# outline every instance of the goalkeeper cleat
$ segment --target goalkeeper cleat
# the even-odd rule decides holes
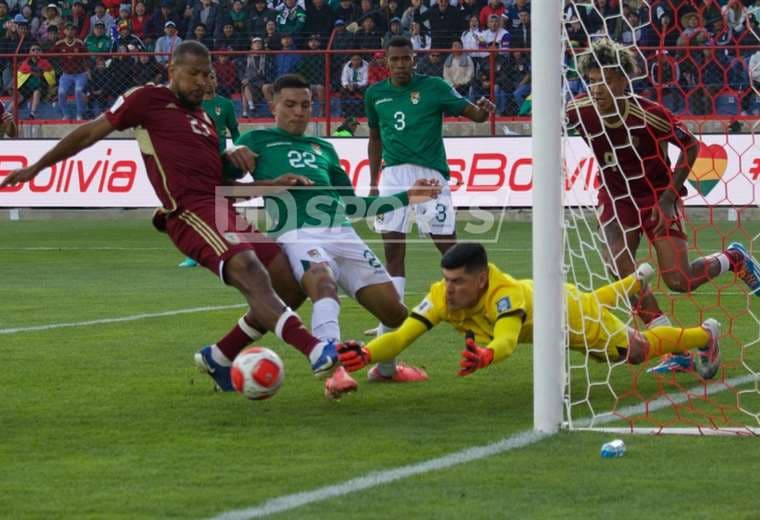
[[[397,362],[393,376],[385,376],[381,373],[378,365],[376,365],[369,370],[368,375],[368,381],[373,382],[397,382],[401,383],[410,382],[422,382],[428,380],[428,375],[423,369],[411,366],[401,362]]]
[[[690,372],[694,370],[694,360],[692,355],[689,351],[681,354],[669,354],[661,358],[661,362],[654,367],[648,369],[646,373],[654,373],[665,374],[673,372]]]
[[[702,324],[702,328],[710,334],[710,338],[706,346],[698,349],[695,359],[695,369],[703,379],[708,380],[714,378],[720,367],[720,349],[719,345],[720,325],[715,319],[707,319]]]
[[[182,262],[178,264],[178,267],[183,268],[191,268],[196,267],[200,264],[193,259],[189,257],[186,257]]]
[[[760,297],[760,265],[749,253],[743,245],[737,242],[732,242],[726,249],[736,253],[741,257],[741,262],[732,267],[736,275],[750,288],[750,293]]]
[[[380,327],[378,327],[380,326],[368,329],[363,332],[364,336],[371,337],[375,337],[379,335]]]
[[[227,392],[234,391],[231,380],[230,367],[223,366],[214,361],[211,354],[212,346],[206,346],[196,353],[194,357],[195,363],[200,371],[206,373],[214,380],[216,388],[220,391]]]
[[[324,392],[325,397],[329,400],[335,400],[339,399],[345,394],[356,391],[358,387],[358,383],[350,376],[344,367],[338,367],[329,378],[325,381]]]
[[[315,346],[309,356],[312,372],[314,376],[320,379],[324,379],[330,376],[339,363],[335,339],[328,341],[322,341]]]

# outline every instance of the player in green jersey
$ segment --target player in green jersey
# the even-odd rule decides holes
[[[297,75],[288,74],[280,77],[274,83],[274,114],[277,128],[247,132],[235,144],[247,147],[256,154],[256,165],[252,172],[255,181],[272,181],[287,173],[307,178],[310,184],[265,196],[265,207],[272,223],[266,233],[277,238],[289,259],[295,275],[307,295],[313,302],[312,327],[318,338],[340,338],[338,287],[354,298],[388,328],[398,327],[407,315],[407,310],[401,301],[386,270],[353,228],[348,217],[364,217],[406,206],[410,202],[426,202],[440,193],[438,181],[419,179],[408,189],[387,196],[357,197],[332,144],[320,138],[304,135],[311,115],[311,93],[307,82]],[[325,384],[325,396],[336,399],[343,393],[356,389],[356,382],[341,368]],[[424,371],[399,363],[394,365],[395,381],[419,381],[428,379]],[[370,372],[370,379],[375,380],[374,373]]]
[[[233,104],[230,100],[216,93],[217,79],[214,71],[212,70],[209,76],[209,83],[202,102],[202,108],[207,113],[214,123],[219,139],[219,149],[222,154],[226,148],[226,137],[228,129],[233,142],[239,137],[238,123],[236,118]],[[187,256],[178,266],[185,268],[198,266],[198,262]]]
[[[495,109],[494,104],[484,97],[475,104],[471,103],[440,77],[422,75],[414,72],[414,54],[412,44],[407,38],[399,36],[391,39],[386,45],[386,61],[391,77],[368,87],[365,96],[365,105],[370,134],[368,146],[372,194],[387,194],[410,186],[417,178],[437,178],[442,186],[442,194],[434,201],[416,206],[416,219],[421,231],[429,233],[436,246],[442,254],[456,243],[455,214],[448,184],[450,175],[443,140],[443,115],[463,116],[475,122],[484,122]],[[377,217],[375,229],[383,234],[386,263],[395,287],[403,299],[405,288],[405,256],[406,236],[411,225],[411,212],[409,207]],[[365,332],[372,335],[384,332],[381,326]],[[381,365],[381,369],[390,373],[393,367]]]

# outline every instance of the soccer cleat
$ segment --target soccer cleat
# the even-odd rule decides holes
[[[368,381],[373,382],[397,382],[401,383],[410,382],[422,382],[428,380],[428,375],[423,369],[411,366],[401,362],[397,362],[394,375],[389,377],[382,374],[377,364],[368,371]]]
[[[728,251],[732,251],[739,254],[742,258],[741,263],[735,266],[733,270],[737,275],[750,289],[750,293],[760,297],[760,265],[749,253],[743,245],[737,242],[732,242],[727,248]]]
[[[200,264],[193,259],[189,257],[186,257],[182,262],[178,264],[178,267],[183,268],[191,268],[196,267]]]
[[[655,271],[651,264],[647,263],[643,263],[638,266],[635,272],[635,276],[641,283],[642,287],[642,291],[647,288],[649,284],[655,275]]]
[[[705,347],[698,349],[695,359],[695,368],[701,377],[706,380],[714,378],[720,367],[720,349],[719,345],[720,325],[716,320],[711,318],[706,320],[702,323],[702,328],[706,330],[710,335],[710,339]]]
[[[341,398],[344,394],[356,391],[358,387],[358,383],[351,377],[344,367],[338,367],[329,378],[325,381],[324,392],[325,397],[330,400],[336,400]]]
[[[339,364],[337,349],[335,339],[328,341],[323,341],[316,345],[309,355],[309,358],[314,376],[320,379],[324,379],[331,375],[333,371]]]
[[[363,332],[364,336],[371,337],[375,337],[379,335],[379,332],[380,326],[368,329]]]
[[[661,358],[661,362],[654,367],[647,369],[647,373],[657,373],[664,374],[674,372],[690,372],[694,370],[694,360],[692,355],[689,351],[681,354],[669,354]]]
[[[214,361],[211,355],[212,346],[206,346],[194,355],[195,364],[201,372],[207,373],[214,381],[217,389],[224,392],[234,391],[231,380],[230,367],[223,366]]]

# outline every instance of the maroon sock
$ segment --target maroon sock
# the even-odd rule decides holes
[[[217,346],[228,359],[232,361],[240,352],[255,339],[251,337],[240,327],[240,324],[236,324],[223,338],[216,343]]]
[[[312,350],[321,341],[316,338],[304,327],[302,322],[297,316],[293,315],[286,320],[282,328],[281,337],[284,341],[291,345],[308,357]]]
[[[724,250],[723,253],[728,257],[730,266],[730,271],[735,272],[743,265],[744,259],[743,255],[739,251],[733,250]]]

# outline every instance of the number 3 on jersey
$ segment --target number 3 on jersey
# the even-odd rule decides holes
[[[402,111],[398,111],[393,114],[394,122],[394,127],[397,131],[401,131],[405,129],[406,123],[405,119],[405,115]]]
[[[291,150],[288,154],[289,163],[292,168],[316,168],[316,163],[315,165],[317,159],[315,155],[309,152],[302,152],[295,150]]]

